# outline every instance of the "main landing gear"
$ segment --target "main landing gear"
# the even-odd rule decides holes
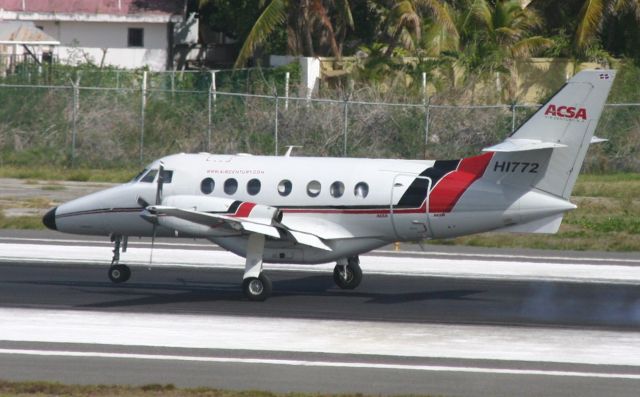
[[[120,250],[122,246],[122,252],[126,252],[128,240],[127,236],[113,235],[111,237],[111,241],[114,242],[113,256],[112,260],[111,265],[108,271],[108,276],[110,280],[114,283],[122,283],[128,281],[131,275],[131,271],[129,267],[125,265],[118,263],[120,258]]]
[[[267,275],[262,272],[263,262],[263,255],[265,240],[265,235],[253,233],[249,235],[248,242],[246,260],[242,286],[245,297],[251,301],[265,301],[271,295],[272,289],[272,284]]]
[[[342,289],[354,289],[361,283],[363,274],[359,264],[359,257],[355,256],[353,257],[345,258],[338,260],[333,272],[333,278],[336,285]]]

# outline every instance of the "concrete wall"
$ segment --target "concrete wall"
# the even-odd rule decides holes
[[[285,65],[298,61],[301,67],[301,80],[299,96],[301,97],[310,98],[318,93],[318,84],[321,77],[320,58],[290,56],[272,55],[270,57],[270,65],[276,67]]]
[[[146,66],[151,70],[158,71],[166,70],[169,44],[168,42],[167,23],[86,22],[64,21],[57,22],[45,21],[35,21],[36,25],[42,27],[46,33],[59,40],[62,44],[56,49],[60,62],[68,62],[73,64],[90,60],[99,65],[104,53],[103,49],[106,49],[104,64],[125,68],[138,68]],[[144,28],[144,48],[134,47],[128,47],[128,28]]]

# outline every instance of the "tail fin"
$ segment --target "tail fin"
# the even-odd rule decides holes
[[[483,150],[495,153],[482,178],[495,179],[497,183],[519,186],[528,186],[564,199],[568,199],[574,186],[616,74],[614,70],[587,70],[579,73],[572,78],[547,102],[509,137],[499,144]]]

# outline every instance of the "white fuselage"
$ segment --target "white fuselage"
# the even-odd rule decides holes
[[[267,239],[263,257],[266,262],[321,263],[359,254],[392,242],[452,237],[513,226],[567,211],[574,206],[542,193],[483,180],[482,175],[495,169],[493,152],[460,161],[437,161],[256,156],[242,155],[214,155],[202,153],[171,155],[151,164],[147,170],[157,170],[161,161],[165,170],[172,172],[171,180],[162,185],[162,202],[180,202],[184,206],[201,211],[217,211],[222,203],[226,209],[233,201],[248,202],[278,208],[282,214],[281,222],[291,229],[310,232],[324,240],[332,250],[322,250],[284,239]],[[145,207],[139,203],[153,203],[156,195],[155,178],[142,175],[140,179],[63,204],[55,210],[56,229],[63,232],[100,235],[152,236],[154,226],[140,215]],[[200,225],[190,226],[180,220],[172,220],[168,217],[160,220],[156,236],[197,237],[206,238],[239,255],[246,255],[247,234],[242,232]]]

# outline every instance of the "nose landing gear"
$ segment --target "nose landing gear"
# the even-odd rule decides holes
[[[362,276],[363,274],[359,264],[359,257],[355,256],[353,257],[345,258],[338,260],[333,272],[333,278],[336,285],[342,289],[354,289],[359,285],[362,280]]]
[[[122,283],[128,281],[131,275],[131,271],[129,267],[119,263],[121,246],[123,252],[126,252],[128,241],[128,236],[111,235],[111,241],[114,242],[113,256],[112,260],[111,265],[108,271],[108,276],[110,280],[114,283]]]

